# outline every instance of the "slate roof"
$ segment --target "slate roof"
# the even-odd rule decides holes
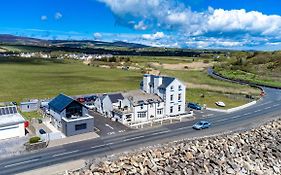
[[[49,107],[55,111],[58,112],[62,112],[68,105],[74,101],[76,101],[70,97],[63,94],[60,94],[51,101],[49,103]]]
[[[160,85],[160,88],[165,88],[169,86],[175,79],[176,78],[170,77],[161,77],[163,78],[162,81],[162,85]]]
[[[108,94],[109,97],[112,103],[115,103],[119,101],[117,100],[123,100],[124,98],[122,94],[120,93],[116,93],[114,94]]]
[[[125,97],[130,100],[130,102],[134,105],[132,106],[137,106],[141,104],[146,104],[162,102],[164,101],[158,96],[159,95],[146,93],[144,91],[140,90],[132,90],[134,91],[130,91],[123,93],[124,97]]]

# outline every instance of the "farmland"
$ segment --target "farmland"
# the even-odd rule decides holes
[[[2,82],[0,85],[0,101],[20,101],[32,98],[48,98],[53,97],[60,93],[64,93],[70,95],[74,95],[94,93],[102,93],[120,91],[130,90],[139,88],[139,85],[142,78],[143,70],[139,69],[126,71],[116,67],[106,68],[98,66],[88,66],[79,61],[69,60],[48,59],[30,58],[0,58],[0,77]],[[185,82],[188,88],[187,95],[187,100],[214,107],[214,102],[220,100],[226,102],[229,108],[247,103],[249,100],[245,98],[245,94],[258,95],[258,90],[245,86],[219,81],[211,78],[206,74],[205,70],[175,70],[165,69],[160,67],[158,71],[163,75],[174,76]],[[186,57],[157,57],[153,58],[145,57],[133,57],[129,59],[131,64],[138,64],[146,69],[148,63],[171,64],[191,63],[194,59]],[[203,99],[202,94],[205,96]]]
[[[118,91],[134,89],[138,88],[142,75],[138,72],[130,71],[130,73],[117,69],[106,69],[95,67],[89,67],[77,61],[68,61],[48,60],[38,59],[8,58],[0,58],[0,77],[1,81],[0,88],[1,89],[0,96],[1,101],[19,101],[28,98],[46,98],[54,96],[61,92],[70,95],[93,93],[98,93]]]

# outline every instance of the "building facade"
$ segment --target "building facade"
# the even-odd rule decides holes
[[[174,116],[181,115],[185,113],[185,103],[186,87],[182,82],[177,79],[172,77],[158,76],[147,74],[145,74],[141,83],[141,89],[145,92],[151,94],[155,94],[162,98],[164,101],[164,105],[165,115],[170,116]]]
[[[64,135],[69,136],[85,133],[94,131],[94,117],[89,115],[88,113],[88,109],[82,104],[70,97],[63,94],[61,94],[55,98],[51,101],[49,103],[50,113],[51,117],[50,119],[52,124],[64,134]]]

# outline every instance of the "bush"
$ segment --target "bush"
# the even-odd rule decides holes
[[[36,136],[32,137],[29,139],[29,142],[30,144],[37,143],[40,141],[40,137]]]

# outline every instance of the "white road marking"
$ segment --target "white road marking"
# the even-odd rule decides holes
[[[235,116],[230,118],[235,119],[240,118],[240,116],[239,116]]]
[[[107,145],[105,144],[101,145],[90,147],[93,149],[103,147]]]
[[[121,133],[126,131],[125,130],[120,130],[117,132]]]
[[[170,132],[171,131],[167,130],[165,131],[163,131],[150,134],[152,135],[156,135]]]
[[[260,109],[253,112],[255,112],[255,113],[263,111]]]
[[[25,164],[32,162],[35,162],[39,160],[40,159],[30,159],[32,160],[28,160],[16,163],[7,165],[3,167],[7,167],[6,168],[20,165]]]
[[[205,115],[202,115],[202,117],[209,117],[215,115],[213,114],[209,114]]]
[[[116,133],[114,132],[111,132],[107,133],[107,135],[112,135]]]
[[[268,101],[268,102],[257,105],[256,106],[256,107],[265,105],[271,103],[273,101]]]
[[[275,104],[275,105],[272,106],[275,107],[279,106],[279,104]]]
[[[192,126],[188,126],[186,127],[178,128],[175,130],[180,130],[192,128]]]
[[[246,116],[251,114],[253,113],[245,113],[244,116]]]
[[[225,119],[221,119],[216,122],[221,122],[226,121],[229,119],[227,118],[223,118]]]
[[[110,128],[110,129],[114,130],[114,128],[108,124],[106,124],[104,125]]]
[[[273,108],[269,106],[269,107],[264,108],[264,109],[268,109]]]
[[[80,150],[73,150],[75,151],[66,152],[58,154],[53,155],[52,157],[57,157],[70,154],[78,152]]]
[[[110,142],[112,143],[107,143],[106,146],[113,145],[115,143]]]
[[[129,141],[134,140],[145,137],[146,136],[136,136],[138,137],[129,138],[122,141],[126,142]]]

